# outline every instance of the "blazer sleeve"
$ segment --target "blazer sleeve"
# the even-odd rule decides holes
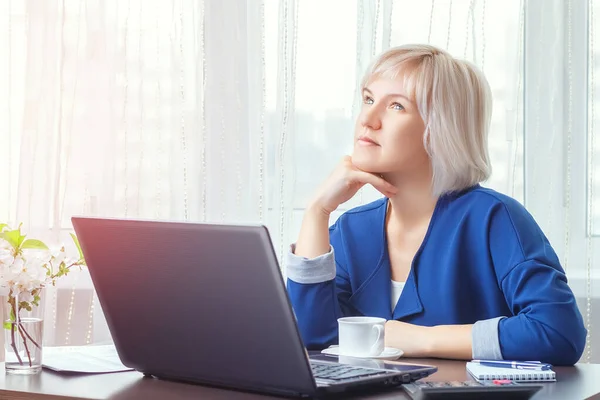
[[[503,204],[497,207],[491,216],[489,229],[490,253],[501,290],[513,315],[500,320],[498,326],[499,343],[503,358],[509,360],[537,360],[558,365],[573,365],[578,361],[584,350],[587,332],[573,293],[568,284],[566,275],[553,248],[533,218],[524,208],[515,206],[511,207]]]
[[[322,349],[338,342],[338,330],[337,319],[344,316],[360,315],[349,303],[352,290],[348,273],[344,266],[344,246],[339,226],[336,222],[330,229],[330,240],[331,248],[329,253],[310,260],[293,254],[293,246],[287,257],[287,289],[289,298],[297,320],[298,327],[304,343],[307,349]]]

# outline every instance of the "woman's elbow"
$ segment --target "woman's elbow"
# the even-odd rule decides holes
[[[501,349],[503,358],[509,360],[536,360],[556,365],[573,365],[578,362],[584,351],[586,343],[587,331],[581,318],[567,321],[560,321],[556,320],[543,322],[522,315],[501,321],[500,340]]]
[[[571,342],[572,346],[572,350],[569,355],[565,361],[567,361],[565,365],[572,365],[578,362],[581,358],[583,354],[586,347],[587,337],[588,332],[582,322],[580,326],[578,326],[573,329]]]
[[[554,365],[570,366],[577,363],[581,358],[584,352],[586,345],[587,331],[582,322],[574,324],[564,324],[561,328],[561,332],[555,332],[550,335],[550,340],[549,345],[545,352],[547,360]]]
[[[556,333],[562,337],[566,343],[566,344],[562,346],[562,351],[563,357],[557,365],[573,365],[580,360],[586,347],[587,335],[588,333],[580,312],[577,309],[570,323],[564,320],[560,327],[554,329],[561,329]]]

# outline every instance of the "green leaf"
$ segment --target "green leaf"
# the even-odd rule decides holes
[[[4,228],[8,227],[8,224],[2,223],[0,223],[0,231],[1,233],[4,229]]]
[[[21,246],[24,241],[26,237],[26,235],[22,235],[21,232],[21,225],[23,224],[20,224],[18,229],[17,230],[17,231],[19,235],[18,243],[19,247]]]
[[[10,320],[12,321],[16,321],[16,317],[15,313],[14,308],[11,307],[10,314]]]
[[[3,325],[4,329],[9,330],[11,330],[12,326],[12,323],[8,322],[4,322]]]
[[[78,239],[75,234],[71,233],[70,234],[78,250],[79,254],[80,260],[84,260],[84,256]]]
[[[24,242],[23,243],[21,247],[23,249],[31,249],[48,250],[48,248],[42,241],[35,239],[29,239]]]
[[[7,231],[0,233],[0,237],[7,241],[14,249],[18,249],[22,242],[25,237],[21,235],[20,231],[18,230],[10,230],[12,231]]]

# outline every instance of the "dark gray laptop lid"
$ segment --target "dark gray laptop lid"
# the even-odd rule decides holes
[[[234,387],[250,390],[255,389],[294,394],[315,392],[316,388],[267,230],[264,226],[239,226],[74,217],[72,221],[86,260],[94,286],[118,352],[124,364],[142,372],[161,377]]]

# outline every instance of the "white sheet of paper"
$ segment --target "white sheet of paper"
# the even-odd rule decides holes
[[[119,358],[114,345],[91,345],[87,346],[70,346],[44,347],[43,352],[43,367],[56,371],[61,372],[96,373],[103,373],[127,371],[132,370],[122,364]]]

